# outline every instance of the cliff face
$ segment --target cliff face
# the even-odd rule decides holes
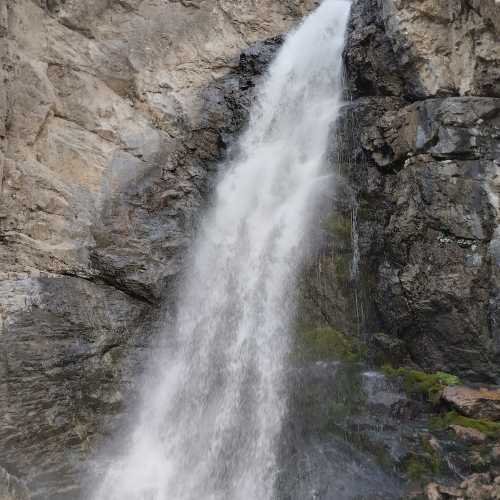
[[[215,164],[243,124],[254,84],[280,42],[273,38],[287,29],[316,3],[311,0],[214,1],[94,0],[90,2],[50,0],[18,0],[0,3],[0,173],[1,198],[0,209],[0,408],[0,465],[27,482],[39,498],[76,498],[82,463],[110,428],[119,424],[115,417],[134,395],[134,383],[159,317],[169,314],[183,260],[215,172]],[[429,370],[446,370],[475,380],[499,380],[498,350],[500,233],[498,223],[500,116],[500,9],[493,0],[446,1],[360,0],[355,1],[346,52],[347,85],[352,102],[345,108],[336,134],[341,138],[332,154],[340,174],[338,195],[325,194],[325,203],[341,217],[331,225],[326,214],[315,236],[322,244],[320,254],[311,256],[303,284],[303,319],[315,326],[332,325],[343,331],[354,330],[384,358],[396,362],[409,361]]]
[[[498,382],[500,376],[499,351],[499,207],[498,203],[500,154],[500,8],[492,1],[407,2],[366,0],[355,4],[346,56],[349,89],[354,99],[345,112],[345,125],[354,128],[351,146],[352,163],[348,176],[357,196],[362,271],[369,275],[374,299],[371,329],[377,329],[398,341],[398,358],[405,356],[425,369],[450,371],[470,379]]]
[[[332,164],[337,176],[337,194],[328,198],[316,230],[321,252],[310,257],[302,286],[302,316],[311,328],[332,327],[347,336],[354,335],[369,346],[369,354],[379,363],[412,364],[429,371],[449,371],[470,380],[496,382],[500,380],[499,335],[499,207],[498,203],[500,163],[500,9],[493,0],[481,1],[412,2],[388,0],[360,0],[354,3],[345,53],[347,97],[332,145]]]
[[[232,108],[242,105],[244,90],[250,87],[261,63],[250,54],[240,67],[240,52],[250,45],[288,30],[313,5],[305,0],[261,1],[150,1],[94,0],[90,2],[49,0],[0,1],[0,55],[2,63],[0,94],[0,273],[0,375],[0,464],[26,481],[38,498],[76,498],[79,471],[99,434],[105,433],[111,416],[120,412],[123,401],[134,397],[134,380],[160,312],[160,304],[170,299],[192,235],[196,215],[214,172],[213,164],[243,120]]]

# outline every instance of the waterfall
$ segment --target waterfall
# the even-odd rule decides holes
[[[341,96],[341,60],[350,2],[342,0],[325,0],[320,7],[289,35],[261,83],[246,131],[239,140],[238,156],[224,171],[215,194],[213,207],[206,216],[195,244],[188,274],[180,295],[175,327],[162,333],[170,340],[156,354],[160,369],[144,388],[142,403],[121,455],[113,460],[94,496],[97,500],[264,500],[273,498],[277,466],[277,444],[286,407],[285,372],[289,355],[289,326],[294,314],[294,289],[314,205],[314,191],[324,170],[331,127],[337,117]]]

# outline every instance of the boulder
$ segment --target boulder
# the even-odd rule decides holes
[[[480,431],[476,429],[464,427],[459,425],[451,425],[450,427],[454,432],[458,438],[464,441],[477,444],[482,443],[487,439],[486,435]]]
[[[472,418],[493,420],[496,421],[500,420],[500,389],[494,388],[478,388],[478,389],[462,386],[448,386],[443,390],[442,399],[446,402],[451,405],[464,415]]]

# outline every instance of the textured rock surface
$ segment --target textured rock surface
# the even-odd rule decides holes
[[[89,3],[72,0],[0,1],[0,340],[0,465],[28,482],[37,498],[77,498],[80,465],[134,390],[134,376],[142,362],[160,313],[159,303],[169,303],[213,175],[215,163],[244,123],[256,79],[269,62],[283,32],[315,3],[311,0],[213,1],[95,0]],[[336,135],[343,137],[333,152],[339,188],[334,198],[328,190],[322,193],[323,214],[313,241],[320,244],[320,254],[310,256],[302,286],[301,319],[313,326],[331,325],[343,332],[355,331],[397,363],[408,361],[429,370],[446,370],[473,379],[500,381],[499,355],[500,289],[499,169],[500,153],[500,9],[493,0],[444,1],[358,0],[355,4],[346,51],[347,85],[353,102],[346,106]]]
[[[460,95],[500,96],[500,47],[499,43],[500,23],[500,14],[495,0],[445,0],[438,2],[431,0],[358,0],[354,5],[352,28],[348,44],[348,68],[355,93],[363,95],[404,95],[411,99],[437,96]]]
[[[0,357],[0,465],[27,481],[36,498],[77,498],[78,474],[82,461],[93,449],[98,435],[106,432],[112,418],[132,396],[135,376],[160,313],[159,304],[175,286],[213,170],[213,164],[242,123],[254,80],[269,59],[273,42],[254,44],[283,33],[315,3],[307,0],[215,1],[96,0],[91,2],[48,0],[0,2],[0,189],[0,335],[2,346]],[[240,52],[251,46],[240,59]]]
[[[30,500],[31,496],[25,485],[23,484],[16,478],[7,472],[2,468],[0,468],[0,500]]]
[[[498,71],[493,71],[499,64],[500,8],[493,2],[420,2],[359,0],[354,6],[346,53],[347,82],[352,101],[345,109],[340,125],[339,157],[343,159],[343,176],[356,194],[360,277],[367,292],[363,297],[365,338],[386,350],[385,356],[399,362],[413,362],[430,371],[441,370],[459,374],[466,378],[498,382],[500,378],[498,313],[499,267],[499,243],[500,101],[498,97]]]
[[[495,477],[488,473],[473,474],[462,482],[459,488],[446,486],[434,483],[428,485],[425,492],[424,497],[429,500],[442,500],[451,498],[477,500],[475,499],[494,500],[500,498],[500,476]]]
[[[459,425],[451,425],[450,428],[460,440],[467,442],[476,444],[480,444],[486,441],[486,435],[480,431],[476,429],[467,428]]]
[[[461,413],[469,417],[480,419],[484,419],[498,421],[500,420],[500,389],[491,389],[485,388],[475,389],[459,386],[449,386],[443,391],[442,399],[453,406]]]
[[[500,382],[499,292],[500,286],[499,247],[500,101],[498,92],[500,56],[500,7],[492,0],[482,1],[410,2],[402,0],[359,0],[354,3],[345,54],[347,93],[352,101],[344,107],[333,145],[332,158],[338,185],[335,200],[330,193],[318,225],[320,252],[309,259],[302,289],[303,319],[314,325],[329,325],[346,333],[354,332],[380,352],[376,360],[416,364],[428,371],[444,370],[474,380]]]

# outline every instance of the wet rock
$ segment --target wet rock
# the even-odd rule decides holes
[[[397,60],[394,56],[394,52],[391,41],[386,34],[382,10],[377,0],[354,1],[345,51],[346,55],[347,85],[348,92],[358,97],[363,96],[377,96],[382,95],[397,96],[405,94],[405,77],[399,69]]]
[[[0,466],[0,500],[31,500],[31,495],[26,486],[22,482],[2,468]]]
[[[464,415],[473,418],[494,420],[496,421],[500,420],[500,390],[484,388],[476,389],[463,386],[450,386],[445,388],[442,395],[442,399],[446,402],[451,405]]]
[[[357,196],[357,225],[360,278],[366,294],[357,296],[363,302],[364,328],[372,345],[379,346],[381,339],[394,339],[390,344],[384,340],[379,348],[388,360],[397,358],[400,363],[414,362],[428,372],[444,371],[472,379],[494,382],[500,379],[497,344],[497,323],[491,321],[497,310],[496,292],[499,281],[494,250],[498,237],[499,208],[496,202],[497,166],[497,141],[500,99],[437,99],[407,106],[391,98],[362,98],[345,107],[339,133],[351,138],[342,147],[341,153],[352,160],[344,163],[349,182]],[[474,115],[484,113],[476,135]],[[484,145],[478,148],[473,146],[475,140]]]

